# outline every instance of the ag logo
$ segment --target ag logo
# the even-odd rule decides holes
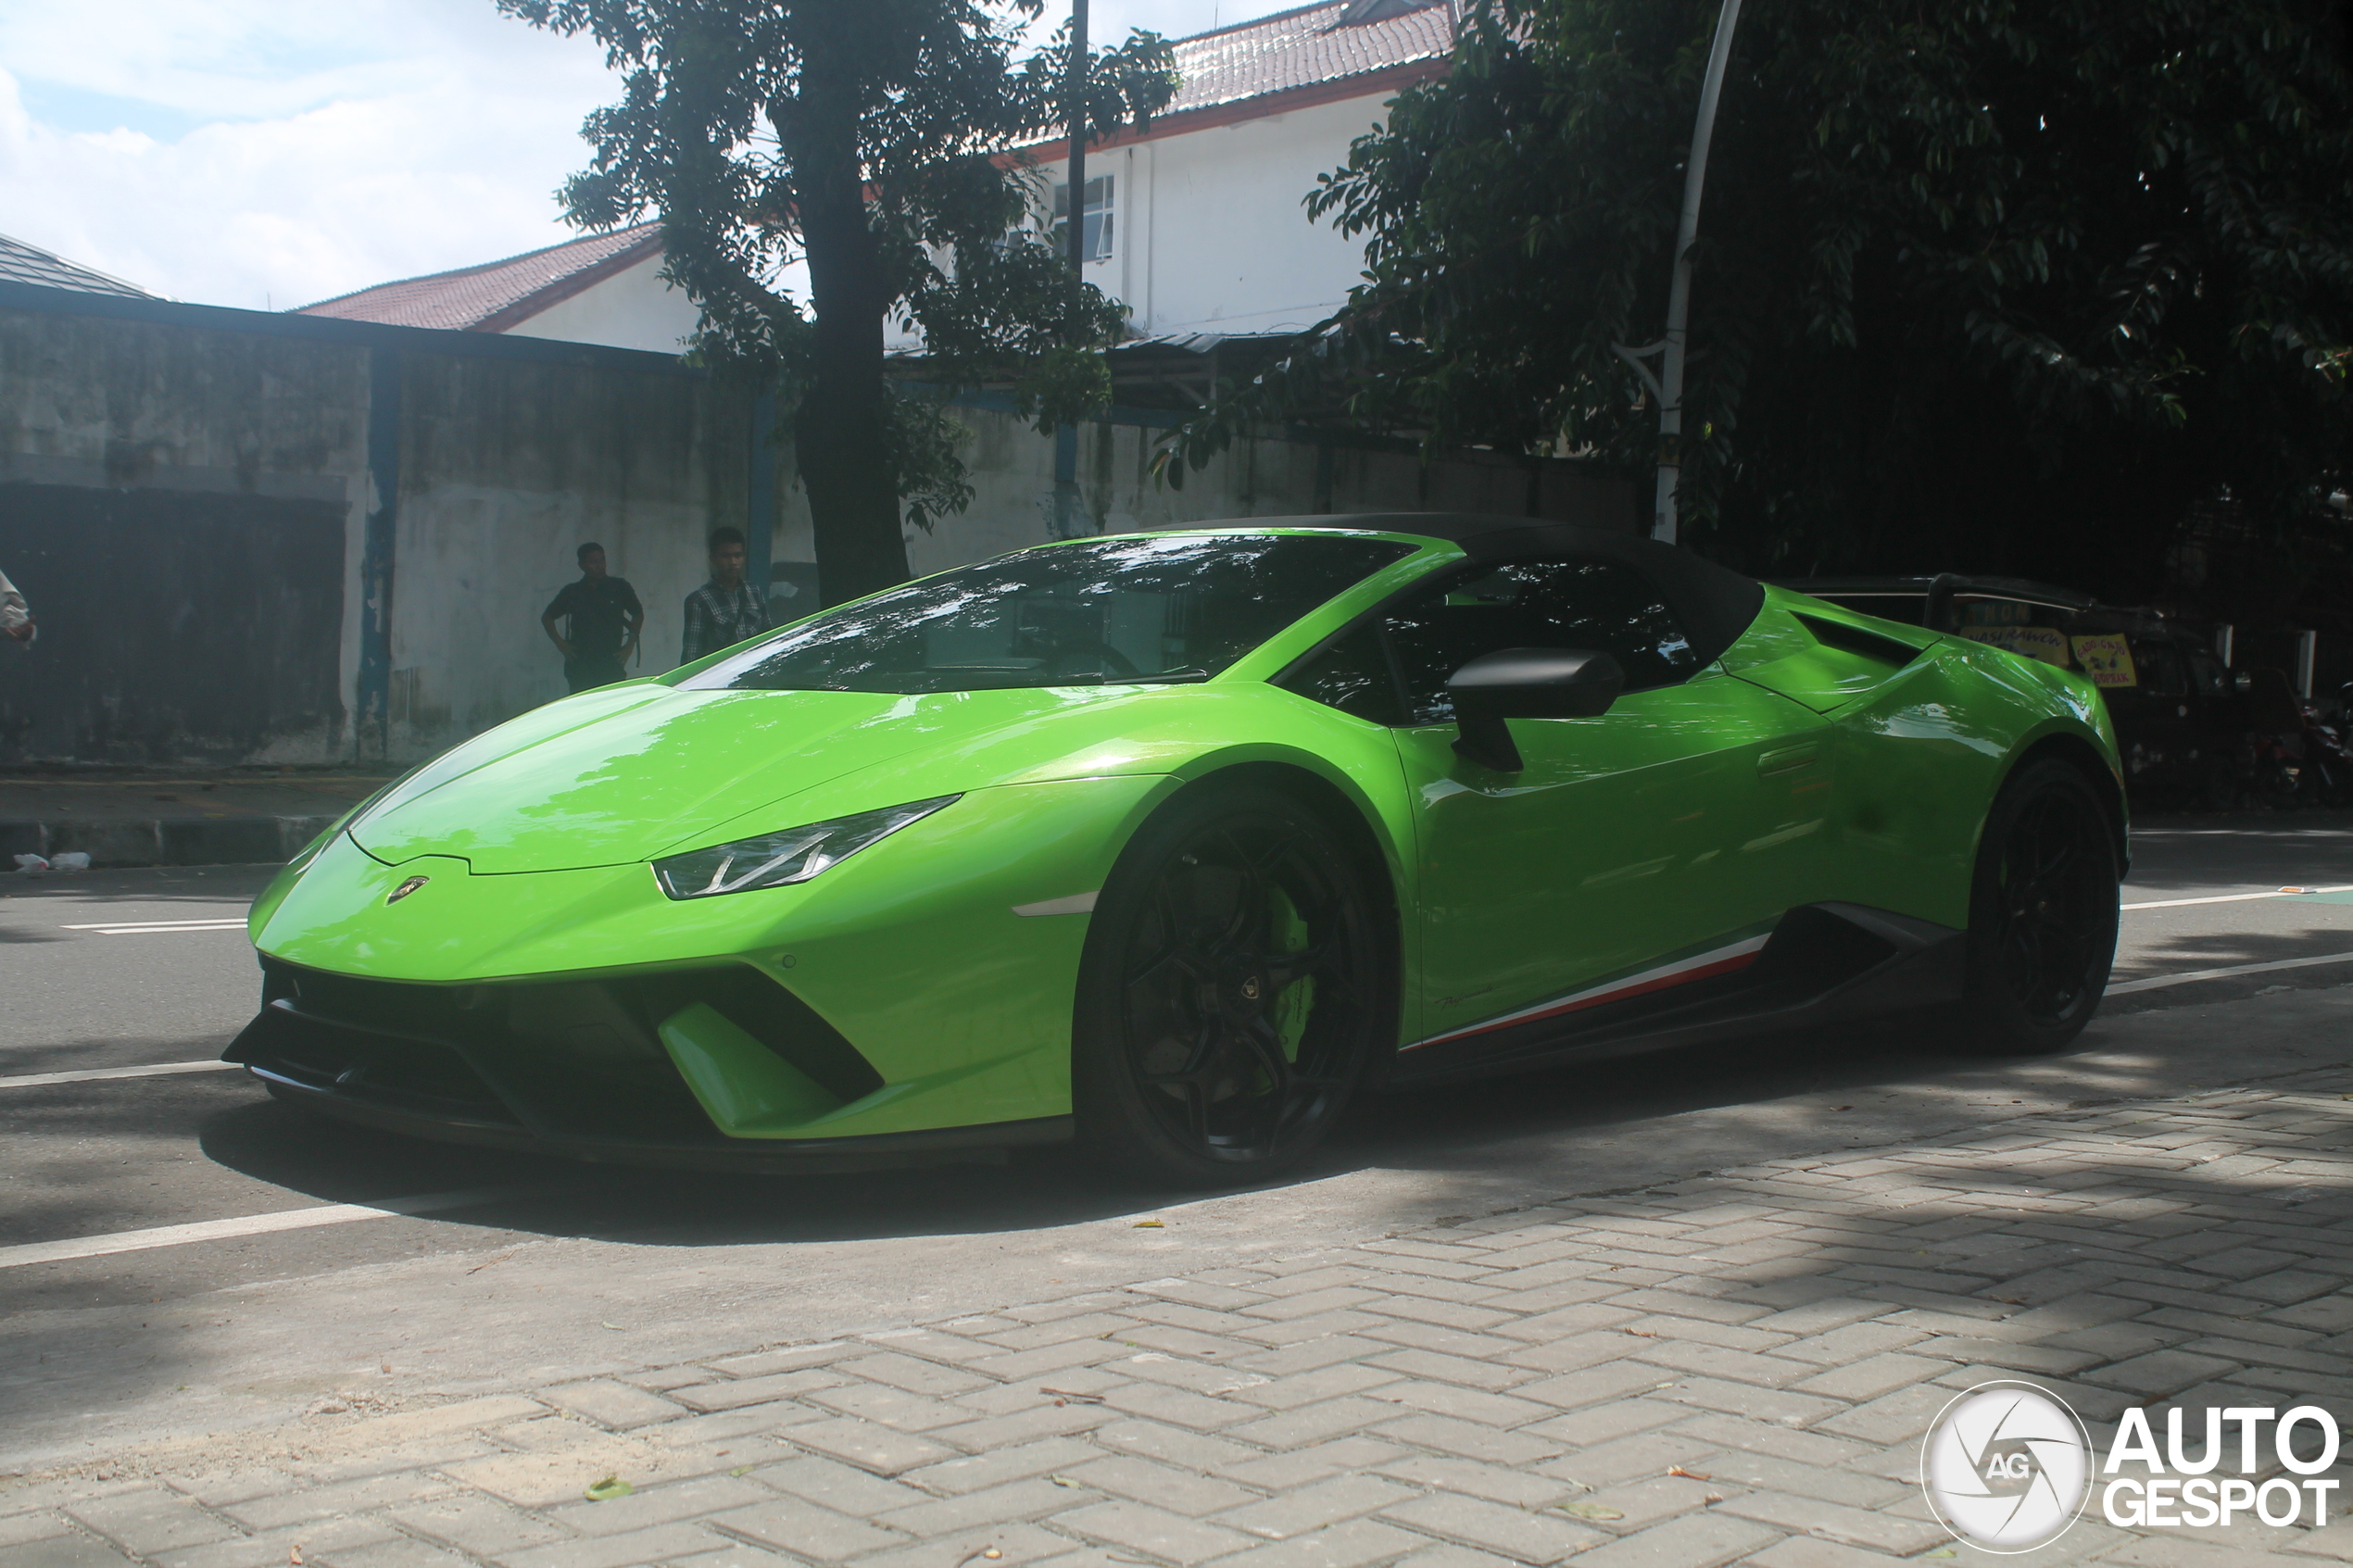
[[[2028,1491],[2036,1470],[2031,1447],[2021,1439],[2007,1439],[1989,1444],[1982,1458],[1981,1475],[1989,1491],[1995,1495],[2017,1495]]]
[[[2032,1550],[2058,1537],[2081,1514],[2090,1490],[2089,1435],[2067,1405],[2034,1385],[2005,1380],[1978,1386],[1950,1401],[1940,1413],[1922,1446],[1920,1481],[1938,1519],[1958,1538],[1993,1553],[2012,1554]]]
[[[387,896],[384,901],[387,905],[397,903],[424,886],[431,879],[424,875],[415,875],[407,879]]]

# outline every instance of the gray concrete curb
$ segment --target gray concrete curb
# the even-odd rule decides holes
[[[93,868],[114,868],[284,862],[335,822],[338,815],[249,815],[200,817],[188,816],[76,821],[0,820],[0,872],[12,867],[14,855],[30,853],[51,857],[72,850],[89,853]]]

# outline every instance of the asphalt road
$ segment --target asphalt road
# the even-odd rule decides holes
[[[92,1078],[81,1073],[213,1060],[256,1005],[257,979],[241,930],[233,922],[269,872],[243,867],[117,872],[0,885],[0,1469],[51,1464],[182,1432],[262,1427],[332,1394],[398,1399],[484,1389],[977,1311],[1066,1285],[1123,1283],[1240,1258],[1300,1252],[1416,1223],[1796,1152],[1923,1135],[2031,1109],[2160,1095],[2262,1077],[2353,1057],[2353,892],[2277,896],[2280,887],[2353,887],[2353,818],[2308,815],[2229,822],[2154,821],[2139,834],[2125,923],[2115,994],[2074,1050],[2048,1060],[1991,1062],[1951,1054],[1906,1026],[1683,1052],[1361,1104],[1314,1173],[1274,1187],[1189,1200],[1115,1187],[1062,1158],[857,1175],[764,1177],[634,1172],[422,1144],[319,1121],[272,1101],[239,1072],[205,1070]],[[2286,966],[2174,984],[2183,974]]]

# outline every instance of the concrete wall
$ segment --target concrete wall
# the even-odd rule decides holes
[[[1599,478],[1573,463],[1467,452],[1424,463],[1416,452],[1394,446],[1325,445],[1270,436],[1241,442],[1173,490],[1155,483],[1149,466],[1167,417],[1151,411],[1115,411],[1111,418],[1080,427],[1076,457],[1081,533],[1105,533],[1213,519],[1365,511],[1456,511],[1533,516],[1615,528],[1635,527],[1631,494],[1621,482]],[[952,410],[972,434],[963,450],[975,494],[974,506],[929,532],[907,531],[911,564],[920,575],[1057,537],[1053,443],[1009,410],[977,400]],[[774,558],[779,574],[801,575],[812,558],[809,516],[788,451],[780,455]]]
[[[434,332],[0,285],[0,559],[44,624],[33,650],[0,647],[0,762],[303,763],[421,759],[563,693],[560,661],[537,622],[585,541],[599,542],[649,610],[641,674],[675,665],[685,596],[705,576],[704,534],[721,522],[744,526],[780,582],[813,584],[807,506],[790,454],[755,452],[753,400],[662,356],[497,334]],[[1076,515],[1057,522],[1053,445],[1000,405],[980,397],[960,406],[976,501],[966,513],[909,538],[912,565],[924,573],[1055,537],[1209,519],[1363,510],[1471,510],[1632,525],[1627,491],[1567,465],[1470,453],[1425,465],[1413,451],[1265,438],[1244,442],[1175,491],[1154,484],[1149,464],[1167,415],[1121,410],[1078,433]]]
[[[648,672],[675,662],[684,595],[701,579],[707,529],[747,521],[749,402],[662,356],[493,334],[434,332],[0,285],[0,559],[44,624],[40,643],[0,662],[0,762],[307,763],[425,756],[563,692],[560,659],[537,621],[588,538],[606,544],[613,571],[635,581],[648,608]]]
[[[684,596],[707,577],[704,538],[710,527],[745,521],[749,426],[744,400],[725,398],[709,381],[658,365],[583,374],[576,366],[414,354],[406,358],[391,646],[390,724],[395,756],[424,756],[564,693],[560,659],[538,619],[560,587],[577,577],[575,547],[591,540],[606,546],[610,571],[635,585],[648,614],[642,659],[631,673],[655,673],[673,666],[681,644]]]
[[[27,595],[44,629],[40,642],[0,664],[0,759],[59,758],[131,763],[186,759],[308,762],[339,755],[348,745],[348,695],[359,666],[358,629],[340,611],[356,596],[366,478],[367,350],[352,345],[0,307],[0,565]],[[281,622],[332,606],[332,631],[299,655],[329,664],[328,702],[285,701],[258,720],[243,707],[253,671],[235,650],[278,630],[231,623],[257,609],[232,597],[239,584],[212,582],[211,568],[287,526],[287,508],[299,508],[298,531],[327,535],[296,604],[274,607]],[[290,556],[317,554],[280,537],[238,575],[247,579]]]

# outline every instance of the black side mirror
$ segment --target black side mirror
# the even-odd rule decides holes
[[[1460,730],[1453,749],[1466,758],[1502,771],[1519,771],[1524,764],[1505,721],[1512,718],[1587,718],[1605,714],[1624,687],[1625,676],[1616,659],[1604,651],[1558,648],[1512,648],[1480,656],[1457,670],[1446,684]]]

